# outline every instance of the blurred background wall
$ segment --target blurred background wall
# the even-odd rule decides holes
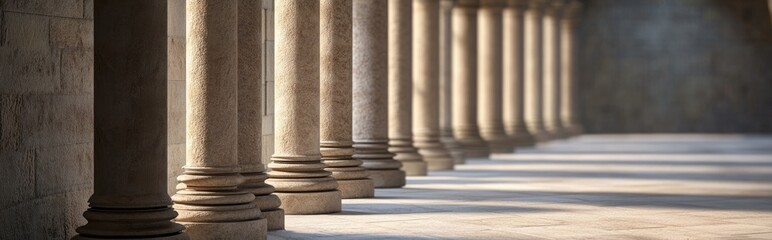
[[[585,4],[578,37],[579,75],[579,106],[582,123],[588,132],[772,132],[772,28],[767,0],[587,0]]]

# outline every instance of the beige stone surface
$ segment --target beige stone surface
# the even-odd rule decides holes
[[[440,0],[440,25],[439,30],[440,40],[440,55],[439,66],[440,72],[439,76],[440,100],[439,104],[440,118],[440,140],[448,151],[455,164],[463,164],[465,161],[465,155],[463,150],[453,135],[452,118],[453,107],[452,102],[453,97],[452,92],[452,41],[453,37],[452,30],[452,10],[457,1],[455,0]]]
[[[413,126],[412,122],[413,114],[413,105],[412,46],[412,23],[413,19],[412,0],[396,0],[388,2],[388,39],[388,79],[389,102],[388,106],[389,120],[389,151],[395,154],[394,159],[403,163],[402,169],[409,176],[425,176],[427,172],[427,164],[413,144]]]
[[[325,170],[331,172],[333,177],[338,181],[338,188],[343,198],[354,198],[373,197],[374,191],[372,180],[368,178],[368,174],[362,164],[361,160],[353,158],[354,150],[352,138],[352,83],[351,79],[352,67],[352,30],[352,0],[322,0],[320,4],[320,126],[320,148],[323,163],[327,165]]]
[[[583,132],[583,128],[578,122],[578,113],[576,71],[576,61],[575,36],[581,8],[581,3],[576,0],[569,0],[561,18],[560,29],[560,49],[561,59],[560,67],[561,71],[560,80],[561,84],[560,101],[560,113],[561,123],[568,135],[577,135]]]
[[[176,178],[179,182],[177,193],[172,198],[175,208],[179,214],[175,221],[186,226],[191,233],[200,233],[213,231],[217,234],[227,235],[234,225],[242,225],[246,222],[258,223],[261,213],[254,203],[255,195],[237,188],[246,179],[239,173],[238,138],[238,76],[238,0],[226,1],[186,1],[186,110],[186,163],[183,173]],[[199,236],[193,235],[192,238],[204,238],[208,236]]]
[[[412,5],[413,15],[413,31],[412,40],[414,47],[412,53],[413,67],[412,71],[413,85],[413,127],[414,143],[427,163],[429,170],[453,170],[454,160],[440,140],[440,129],[439,68],[440,52],[439,41],[439,0],[414,0]]]
[[[503,87],[504,91],[503,102],[503,118],[504,126],[509,137],[513,139],[515,146],[531,146],[535,144],[535,140],[528,129],[525,120],[525,92],[524,88],[525,80],[524,68],[525,64],[525,11],[527,8],[527,0],[507,0],[503,15],[503,48],[504,55],[503,66],[504,70],[503,75]]]
[[[262,159],[262,89],[263,81],[261,72],[263,64],[262,59],[263,48],[261,44],[262,37],[261,26],[263,17],[262,10],[262,0],[239,0],[238,5],[238,101],[238,159],[241,175],[244,176],[244,181],[238,188],[244,191],[249,192],[255,195],[255,204],[261,211],[279,211],[280,201],[260,201],[266,198],[278,198],[274,193],[275,188],[264,181],[268,178]],[[249,235],[263,236],[268,228],[267,222],[275,222],[283,220],[283,216],[265,214],[258,220],[263,227],[251,229],[254,234]],[[265,220],[266,216],[270,216],[275,219]],[[277,228],[270,228],[271,231]]]
[[[502,17],[505,4],[505,0],[481,0],[478,12],[478,97],[477,105],[479,111],[478,118],[478,122],[481,136],[487,143],[489,148],[492,153],[512,153],[514,146],[513,141],[507,134],[504,128],[503,119],[503,44],[503,26]]]
[[[275,151],[271,159],[268,183],[276,188],[275,194],[281,199],[282,207],[287,214],[308,214],[331,213],[340,211],[341,194],[337,189],[338,185],[331,172],[323,170],[326,166],[322,161],[320,150],[320,50],[319,26],[320,6],[319,1],[313,2],[297,0],[275,2],[275,41],[281,43],[276,45],[275,68],[276,80],[275,111]]]
[[[561,94],[562,90],[561,83],[561,62],[561,19],[563,14],[564,0],[551,0],[546,4],[543,20],[543,41],[542,45],[543,49],[543,112],[544,123],[547,133],[551,139],[558,139],[563,137],[567,134],[562,124],[561,113]]]
[[[543,110],[543,57],[542,26],[544,6],[547,0],[529,0],[528,7],[525,17],[525,86],[525,118],[528,129],[537,141],[545,141],[549,138],[544,125]]]
[[[494,154],[492,160],[484,161],[473,160],[451,172],[438,172],[426,177],[409,177],[407,186],[402,189],[377,189],[377,198],[344,200],[343,213],[322,216],[287,216],[287,231],[269,232],[269,239],[768,239],[772,230],[772,141],[772,136],[716,135],[587,135],[567,140],[550,142],[537,147],[517,148],[518,154]]]
[[[388,1],[374,0],[355,0],[353,4],[353,136],[355,151],[354,157],[363,161],[363,166],[369,170],[376,188],[383,187],[400,187],[404,185],[404,173],[401,169],[402,163],[394,159],[394,155],[388,151],[389,128],[388,101]],[[392,174],[374,174],[372,171],[387,172]],[[390,179],[381,179],[388,176]]]
[[[452,106],[455,111],[452,112],[452,120],[453,134],[461,146],[467,158],[486,158],[489,154],[489,150],[479,133],[477,118],[477,73],[478,69],[477,60],[477,10],[480,2],[476,0],[460,0],[453,9],[451,22],[453,35],[456,36],[452,42],[452,96],[453,94]]]

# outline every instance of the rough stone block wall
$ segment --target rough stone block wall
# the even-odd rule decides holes
[[[578,41],[579,67],[579,88],[581,121],[589,132],[772,132],[772,39],[772,27],[766,0],[587,0],[585,6]]]
[[[185,93],[185,0],[168,0],[168,35],[168,72],[168,122],[168,191],[171,196],[176,192],[176,177],[182,173],[185,163],[186,149],[185,120],[186,116]],[[263,44],[265,48],[263,58],[263,101],[262,105],[264,109],[263,122],[263,160],[266,164],[273,152],[273,64],[273,5],[272,0],[263,0]]]
[[[0,170],[0,239],[67,239],[74,235],[76,227],[85,223],[85,219],[80,215],[87,209],[87,199],[92,194],[93,161],[93,31],[92,0],[0,0],[0,162],[3,166]]]

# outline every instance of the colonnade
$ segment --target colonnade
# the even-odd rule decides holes
[[[267,231],[284,229],[284,214],[322,214],[342,211],[341,199],[374,197],[374,188],[398,188],[406,185],[406,176],[423,176],[432,171],[449,170],[471,158],[486,158],[492,153],[512,153],[516,147],[571,136],[582,132],[576,120],[574,42],[579,0],[276,0],[274,4],[275,38],[275,150],[267,166],[261,160],[261,30],[260,0],[187,0],[186,163],[174,196],[166,195],[166,2],[151,0],[95,2],[95,186],[89,209],[84,214],[89,223],[78,229],[78,239],[132,238],[173,239],[265,239]]]

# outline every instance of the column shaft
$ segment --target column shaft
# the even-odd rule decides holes
[[[415,47],[412,54],[413,64],[413,108],[413,132],[416,146],[427,163],[429,170],[449,170],[454,168],[454,162],[444,145],[440,142],[439,119],[439,49],[439,0],[413,0],[413,41]]]
[[[441,0],[440,13],[440,28],[439,32],[440,38],[440,59],[439,63],[440,73],[439,77],[440,99],[440,140],[448,151],[455,164],[461,164],[465,163],[465,157],[462,148],[453,135],[452,120],[452,101],[453,97],[452,92],[452,72],[451,68],[452,60],[452,10],[457,0]]]
[[[582,4],[576,0],[571,0],[563,15],[561,26],[561,85],[562,83],[561,94],[561,116],[563,125],[568,135],[578,135],[583,131],[581,126],[578,122],[577,109],[577,98],[576,94],[577,90],[576,77],[576,64],[575,60],[576,56],[575,42],[575,33],[577,26],[579,12]]]
[[[513,139],[516,146],[534,146],[535,140],[527,128],[524,113],[525,104],[524,85],[525,80],[524,75],[524,57],[525,46],[524,42],[525,34],[525,18],[524,13],[527,6],[527,0],[508,0],[507,5],[503,15],[504,43],[504,69],[503,86],[504,90],[503,103],[504,124],[508,135]]]
[[[314,214],[340,212],[341,208],[341,193],[337,190],[338,184],[328,171],[324,171],[325,165],[321,160],[320,143],[320,75],[319,60],[320,53],[319,24],[320,8],[319,1],[291,0],[275,1],[275,38],[276,42],[275,75],[276,88],[275,101],[275,151],[271,158],[269,178],[267,182],[276,187],[276,194],[282,201],[282,205],[287,214]]]
[[[187,80],[186,85],[186,140],[187,144],[186,161],[183,174],[178,177],[178,192],[173,197],[174,207],[180,214],[176,221],[187,226],[187,231],[192,237],[201,239],[216,238],[244,239],[260,236],[259,220],[261,213],[254,203],[255,195],[236,188],[246,180],[239,172],[238,149],[238,37],[237,33],[238,21],[238,0],[199,0],[186,2],[186,57]]]
[[[188,239],[183,226],[172,221],[178,214],[170,207],[171,201],[167,193],[167,80],[167,5],[165,1],[140,0],[136,1],[98,1],[94,3],[94,53],[95,57],[94,70],[94,192],[89,201],[89,209],[82,215],[88,220],[87,224],[77,229],[78,235],[73,239],[96,239],[119,238],[146,239]]]
[[[389,151],[395,154],[395,159],[401,161],[403,165],[402,170],[409,176],[425,176],[427,172],[427,164],[414,146],[413,141],[412,109],[413,110],[412,83],[412,0],[389,0],[388,25],[389,31],[388,54],[389,102],[388,106],[389,112]]]
[[[511,153],[513,150],[513,143],[506,133],[503,123],[502,104],[503,96],[503,84],[502,86],[503,71],[502,67],[503,61],[502,11],[504,6],[504,0],[482,0],[480,8],[478,12],[478,65],[478,106],[479,112],[478,119],[482,138],[486,141],[492,153]]]
[[[525,19],[526,22],[525,29],[525,115],[527,126],[537,141],[547,141],[547,136],[544,126],[542,96],[542,30],[543,0],[530,0]]]
[[[387,70],[388,56],[388,1],[378,0],[355,0],[353,6],[353,136],[355,151],[354,157],[363,161],[363,165],[370,173],[376,188],[384,187],[401,187],[405,185],[405,172],[399,170],[402,166],[401,162],[394,160],[394,155],[388,151],[388,87],[388,74]]]
[[[543,103],[545,128],[548,132],[549,138],[554,139],[562,138],[564,134],[560,116],[561,102],[560,98],[561,88],[560,80],[561,72],[560,66],[561,62],[560,45],[561,41],[560,32],[560,21],[562,9],[562,0],[554,0],[550,2],[545,10],[545,14],[543,18],[543,50]]]
[[[261,231],[284,229],[284,212],[279,207],[281,203],[278,197],[274,194],[275,188],[264,181],[268,178],[266,170],[261,158],[262,142],[262,80],[261,76],[262,66],[261,28],[262,20],[262,0],[239,0],[238,12],[238,160],[241,173],[245,180],[238,188],[255,195],[255,204],[261,211],[265,220],[261,220]]]
[[[332,172],[332,176],[338,181],[338,188],[343,198],[361,198],[374,196],[374,186],[360,160],[353,158],[354,150],[352,138],[352,40],[352,0],[320,0],[320,101],[320,135],[322,160],[327,166],[326,170]]]
[[[477,121],[477,32],[477,9],[479,5],[479,0],[459,0],[457,4],[453,9],[452,24],[452,30],[454,38],[452,42],[452,91],[453,96],[452,105],[454,110],[452,114],[453,133],[468,158],[487,158],[490,150],[480,136]]]

